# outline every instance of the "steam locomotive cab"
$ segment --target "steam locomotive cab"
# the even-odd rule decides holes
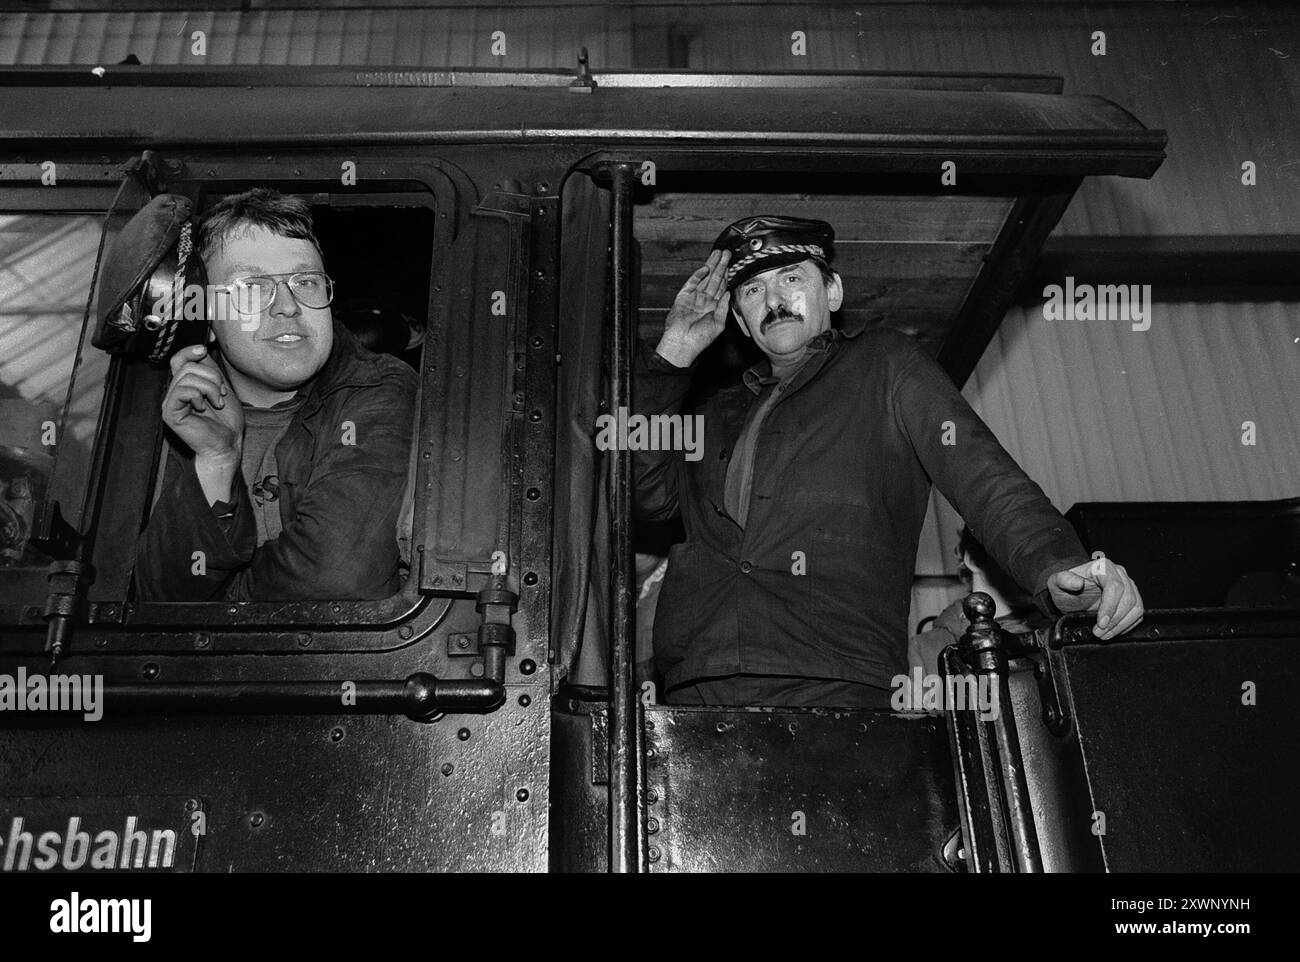
[[[1085,176],[1150,176],[1162,161],[1164,139],[1106,100],[1063,96],[1053,78],[835,76],[788,86],[778,76],[694,77],[666,87],[632,75],[392,75],[384,81],[326,75],[291,84],[275,74],[188,87],[182,76],[126,70],[104,91],[68,79],[61,114],[30,125],[0,123],[0,254],[51,307],[4,318],[5,432],[5,541],[0,570],[0,675],[74,677],[102,687],[102,719],[70,711],[0,712],[0,869],[110,868],[149,871],[420,870],[702,871],[706,870],[1069,871],[1274,865],[1298,848],[1268,762],[1284,750],[1280,699],[1241,714],[1242,683],[1264,677],[1284,684],[1300,619],[1294,609],[1205,609],[1157,600],[1138,631],[1100,644],[1077,615],[1033,635],[1007,636],[978,595],[967,601],[968,632],[942,656],[944,685],[996,699],[999,711],[928,705],[920,688],[905,712],[670,705],[652,669],[634,555],[661,557],[681,532],[633,523],[625,451],[595,445],[596,420],[632,397],[631,345],[661,333],[669,303],[723,225],[771,209],[834,221],[847,297],[842,316],[907,332],[963,384]],[[166,367],[150,360],[158,339],[103,350],[92,343],[99,266],[130,218],[161,193],[187,199],[197,213],[227,195],[265,184],[310,203],[339,295],[335,315],[374,349],[402,359],[421,382],[400,542],[408,571],[389,599],[175,603],[143,600],[132,583],[137,544],[159,483]],[[0,119],[36,115],[49,79],[12,74]],[[735,379],[746,362],[742,340],[728,334],[706,360],[704,376]],[[78,831],[97,839],[84,865],[69,866],[64,843]],[[1196,725],[1216,741],[1212,765],[1181,735]],[[163,116],[148,108],[162,97],[185,104]],[[1216,812],[1253,813],[1225,831]]]

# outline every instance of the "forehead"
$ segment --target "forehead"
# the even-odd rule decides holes
[[[274,272],[278,270],[296,270],[323,266],[318,250],[312,242],[304,239],[287,237],[260,226],[241,226],[227,233],[211,251],[207,259],[208,270],[253,269]]]

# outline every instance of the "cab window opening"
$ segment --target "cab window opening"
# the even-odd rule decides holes
[[[167,460],[188,449],[162,411],[153,412],[164,443],[134,576],[134,595],[140,601],[380,601],[403,593],[411,577],[414,507],[412,446],[416,437],[418,376],[432,281],[435,212],[427,207],[386,205],[382,195],[364,199],[353,195],[337,206],[317,196],[253,192],[213,195],[198,220],[224,208],[236,226],[208,248],[203,264],[224,274],[285,274],[307,266],[323,270],[332,281],[332,301],[318,306],[274,280],[276,294],[260,315],[246,317],[237,310],[212,319],[209,345],[171,363],[173,369],[204,377],[194,363],[219,371],[225,389],[239,400],[243,423],[240,464],[229,472],[229,501],[191,485],[182,496],[183,472]],[[307,212],[317,248],[279,225],[283,210]],[[184,557],[164,547],[176,529],[191,533],[194,550]],[[238,555],[224,558],[222,532],[238,531]],[[198,403],[216,417],[218,396]],[[193,453],[192,471],[202,479],[199,454]],[[166,390],[183,389],[182,372]],[[398,569],[389,577],[393,544]],[[268,211],[271,230],[257,223]],[[208,279],[209,285],[226,283],[224,276]]]
[[[99,243],[102,217],[83,212],[50,212],[42,213],[0,213],[0,592],[18,587],[13,576],[31,572],[40,582],[51,559],[29,542],[35,502],[47,499],[60,500],[63,517],[75,526],[80,519],[109,358],[85,344],[72,395],[70,394],[94,260]]]

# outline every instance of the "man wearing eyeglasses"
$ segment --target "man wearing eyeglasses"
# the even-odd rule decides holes
[[[172,376],[161,407],[170,447],[161,490],[142,538],[135,578],[141,599],[164,601],[257,600],[378,600],[400,588],[396,527],[406,483],[417,381],[413,370],[395,358],[373,354],[332,317],[333,284],[326,272],[307,204],[261,187],[223,200],[206,213],[196,232],[196,247],[213,291],[212,344],[185,348],[170,360]]]

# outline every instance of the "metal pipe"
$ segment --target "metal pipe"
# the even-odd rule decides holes
[[[991,723],[1005,784],[1009,825],[1014,843],[1013,854],[1019,872],[1042,873],[1043,867],[1018,735],[1013,716],[1007,664],[1004,654],[995,676],[999,689],[999,713]]]
[[[426,672],[417,672],[404,679],[385,681],[360,681],[324,680],[268,682],[201,682],[104,684],[101,703],[108,715],[154,715],[177,714],[218,715],[310,715],[321,714],[404,715],[416,721],[427,721],[440,712],[486,711],[501,703],[505,691],[500,679],[441,680]]]
[[[610,796],[610,872],[635,873],[642,869],[639,789],[638,722],[634,669],[635,618],[631,521],[631,455],[626,449],[609,452],[609,497],[612,555],[611,603]],[[632,294],[633,189],[636,166],[628,161],[608,165],[612,176],[611,275],[612,325],[609,339],[610,411],[630,410],[634,325],[631,315]]]

